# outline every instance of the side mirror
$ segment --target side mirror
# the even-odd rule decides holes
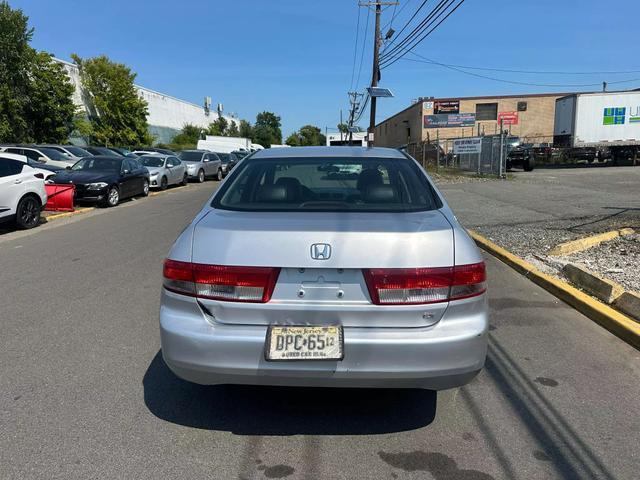
[[[131,173],[130,170],[126,169],[124,169],[123,171],[123,175],[124,173],[125,175]]]
[[[39,156],[38,159],[38,161],[42,163],[46,163],[47,162],[47,158],[43,156]]]
[[[211,160],[209,158],[205,158],[204,157],[203,162],[208,162]]]
[[[65,170],[71,170],[71,166],[67,166],[66,165]]]

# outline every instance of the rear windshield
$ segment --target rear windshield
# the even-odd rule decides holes
[[[202,160],[203,152],[189,151],[183,151],[178,154],[178,157],[184,162],[201,162]]]
[[[85,150],[81,148],[72,146],[65,147],[67,151],[68,151],[73,155],[77,157],[86,157],[91,156],[91,154]]]
[[[220,159],[222,163],[228,163],[230,160],[230,154],[226,153],[217,153],[217,154]]]
[[[152,156],[142,156],[137,159],[137,160],[140,164],[146,167],[162,167],[164,164],[164,157]]]
[[[433,189],[416,163],[412,160],[404,158],[332,158],[319,158],[248,159],[233,170],[229,179],[225,182],[212,201],[212,207],[220,209],[250,211],[347,211],[370,212],[402,212],[432,210],[440,206]]]

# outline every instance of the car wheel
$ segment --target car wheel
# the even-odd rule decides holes
[[[186,172],[183,177],[182,184],[181,182],[182,186],[186,186],[188,183],[188,175]]]
[[[217,181],[221,181],[223,177],[222,173],[222,169],[219,168],[217,172],[216,179]]]
[[[160,189],[162,190],[166,190],[168,185],[168,183],[167,178],[163,176],[160,183]]]
[[[528,172],[533,171],[535,164],[534,159],[530,157],[526,160],[525,161],[523,165],[523,169]]]
[[[108,189],[107,196],[105,201],[105,205],[108,207],[114,207],[118,205],[119,201],[119,191],[117,187],[116,186],[112,186]]]
[[[40,222],[40,201],[31,195],[29,195],[22,198],[19,202],[16,211],[16,222],[19,227],[23,229],[30,229],[36,227]]]
[[[203,183],[205,180],[205,175],[204,170],[199,170],[197,177],[199,183]]]
[[[149,181],[145,179],[143,183],[142,193],[142,197],[143,195],[145,197],[149,195]]]

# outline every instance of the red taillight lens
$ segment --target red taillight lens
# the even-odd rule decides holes
[[[373,303],[379,305],[406,304],[427,304],[471,297],[484,293],[486,276],[484,262],[476,264],[439,268],[391,269],[365,269],[363,273]]]
[[[265,303],[270,300],[279,274],[280,268],[264,267],[250,267],[209,265],[177,261],[166,259],[164,265],[164,287],[173,292],[203,298],[228,301]]]

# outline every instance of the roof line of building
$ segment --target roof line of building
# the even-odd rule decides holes
[[[159,95],[181,102],[187,104],[200,108],[204,110],[204,106],[196,104],[192,102],[169,95],[137,84],[134,84],[135,87],[141,90],[151,93]],[[56,57],[53,57],[55,61],[57,61],[70,67],[77,69],[77,64],[63,60]],[[237,118],[230,115],[222,115],[231,118],[235,119]]]
[[[425,101],[433,102],[438,101],[461,101],[491,99],[497,99],[520,98],[543,97],[555,96],[560,97],[568,96],[577,93],[592,93],[590,92],[572,92],[568,93],[564,92],[559,92],[557,93],[545,93],[523,94],[497,95],[472,96],[462,97],[443,97],[439,98],[433,97],[419,97],[414,103],[402,110],[376,124],[376,127],[381,125],[388,121]]]

